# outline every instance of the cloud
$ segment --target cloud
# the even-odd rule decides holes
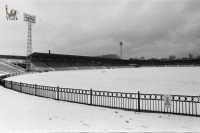
[[[144,56],[147,58],[156,57],[168,57],[171,53],[179,57],[186,56],[190,53],[197,54],[199,53],[200,23],[200,1],[196,0],[117,0],[93,0],[95,1],[87,0],[82,1],[78,0],[73,1],[69,0],[51,1],[43,0],[41,1],[23,1],[22,4],[16,4],[18,9],[22,10],[19,12],[23,12],[31,13],[36,15],[37,21],[35,25],[33,25],[33,44],[34,51],[47,52],[52,48],[55,53],[86,55],[94,56],[113,53],[119,54],[119,42],[123,41],[123,47],[124,57],[128,58]],[[1,44],[7,44],[10,49],[14,49],[10,45],[17,42],[20,48],[26,50],[24,46],[26,42],[27,26],[22,20],[23,16],[21,13],[21,19],[18,24],[8,23],[7,21],[3,21],[4,27],[0,27],[3,29],[3,39],[0,39]],[[21,33],[19,38],[14,37],[13,40],[9,40],[8,34],[12,36]],[[13,1],[8,6],[14,6]]]

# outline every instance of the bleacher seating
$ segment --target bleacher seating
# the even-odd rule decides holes
[[[0,60],[0,72],[6,74],[14,73],[25,72],[26,70],[15,65],[11,63],[7,62],[4,60]]]
[[[144,67],[166,67],[173,66],[171,67],[178,66],[200,66],[200,59],[176,59],[172,60],[164,59],[150,59],[146,60],[132,59],[128,60],[120,59],[112,59],[96,57],[83,56],[71,55],[51,54],[49,53],[32,53],[28,58],[24,56],[10,56],[8,55],[4,56],[0,56],[0,74],[14,73],[18,72],[22,72],[27,71],[24,69],[30,68],[41,71],[51,71],[56,70],[60,71],[67,70],[75,70],[96,69],[105,69],[126,68],[130,68],[143,66]],[[32,67],[29,67],[30,63],[33,63]]]
[[[153,59],[143,60],[135,59],[131,60],[117,59],[111,59],[96,57],[79,56],[75,55],[62,55],[58,54],[42,53],[33,53],[29,58],[33,59],[32,63],[36,65],[39,69],[40,70],[72,70],[77,69],[81,70],[86,69],[105,69],[124,68],[130,68],[143,66],[144,67],[155,67],[182,66],[200,66],[200,59],[176,59],[172,60],[164,59]]]
[[[73,70],[80,69],[78,70],[93,69],[105,69],[110,68],[114,66],[116,66],[116,68],[121,66],[122,67],[129,66],[129,60],[112,59],[108,59],[96,57],[78,56],[67,55],[63,55],[46,53],[33,53],[28,57],[33,64],[39,69],[37,70],[43,71],[48,70],[46,71],[53,70],[59,70],[57,71],[64,70]]]
[[[44,62],[40,61],[32,61],[32,63],[39,69],[37,70],[44,71],[51,71],[55,69],[53,69]]]
[[[24,68],[18,66],[13,64],[14,63],[9,62],[9,60],[1,60],[1,62],[6,64],[15,68],[19,71],[23,72],[26,71]]]

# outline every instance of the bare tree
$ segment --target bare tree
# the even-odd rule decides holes
[[[189,55],[189,59],[193,59],[193,54],[190,53]]]
[[[199,59],[200,59],[200,55],[197,55],[196,58]]]
[[[145,60],[145,57],[143,55],[141,58],[140,56],[140,60]]]
[[[169,60],[173,60],[177,58],[176,57],[175,55],[170,55],[169,58]]]

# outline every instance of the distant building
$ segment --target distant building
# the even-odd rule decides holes
[[[116,59],[120,59],[120,56],[116,54],[107,54],[109,55],[105,55],[97,56],[101,58]]]

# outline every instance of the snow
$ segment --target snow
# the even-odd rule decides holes
[[[150,113],[142,113],[104,108],[85,105],[54,100],[45,98],[38,97],[17,92],[0,87],[0,108],[1,106],[0,115],[1,113],[0,122],[0,132],[200,132],[200,127],[199,125],[200,121],[199,117],[195,117]],[[123,91],[121,92],[137,92],[138,90],[144,93],[162,93],[196,95],[200,92],[198,89],[200,82],[200,69],[197,67],[188,67],[180,68],[147,68],[100,70],[91,70],[52,72],[26,75],[8,78],[8,79],[13,81],[30,83],[35,84],[35,83],[44,85],[77,88],[88,89],[92,88],[96,90]]]

